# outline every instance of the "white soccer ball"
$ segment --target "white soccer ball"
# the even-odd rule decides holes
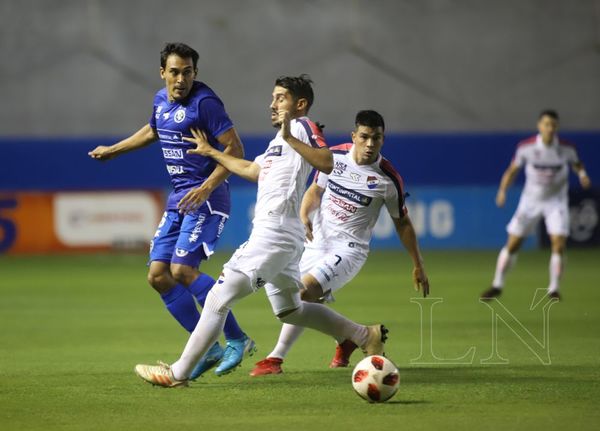
[[[394,396],[399,388],[400,378],[399,371],[392,361],[382,356],[376,355],[365,357],[356,366],[352,374],[352,384],[354,389],[359,396],[370,402],[385,402]]]

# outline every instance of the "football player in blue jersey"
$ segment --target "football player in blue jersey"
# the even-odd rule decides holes
[[[167,85],[155,94],[152,115],[148,124],[129,137],[111,146],[99,146],[88,153],[96,160],[107,160],[124,153],[144,147],[158,140],[161,144],[163,155],[173,188],[167,202],[167,206],[151,244],[148,277],[149,284],[159,293],[169,312],[191,334],[200,318],[194,298],[203,306],[207,295],[214,283],[214,279],[198,270],[199,264],[213,253],[230,212],[230,195],[227,180],[230,172],[210,158],[186,152],[195,146],[182,138],[192,138],[190,127],[205,131],[211,145],[235,157],[243,157],[243,145],[220,99],[204,82],[196,81],[198,52],[183,43],[167,43],[160,54],[160,75]],[[251,355],[256,349],[254,342],[241,329],[230,312],[224,330],[226,341],[225,350],[217,342],[199,362],[191,378],[195,378],[219,363],[214,372],[218,375],[226,374],[240,364],[245,354]]]

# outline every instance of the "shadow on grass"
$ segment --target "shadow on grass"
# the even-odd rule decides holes
[[[428,404],[431,402],[424,400],[391,400],[384,403],[382,404],[391,405],[389,404],[408,405]]]

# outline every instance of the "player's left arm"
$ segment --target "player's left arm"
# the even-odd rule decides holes
[[[418,243],[417,236],[412,222],[407,214],[406,214],[399,218],[392,217],[398,236],[410,255],[413,262],[413,269],[412,276],[415,290],[422,291],[424,298],[429,294],[429,281],[425,269],[423,260]]]
[[[331,152],[328,148],[314,148],[298,139],[291,134],[290,122],[291,120],[288,111],[279,111],[279,120],[281,123],[281,137],[302,157],[316,169],[327,174],[331,173],[333,169],[333,156]]]
[[[573,170],[578,176],[581,185],[583,189],[589,189],[591,186],[591,181],[588,175],[582,162],[578,161],[573,163],[572,162],[571,166]]]

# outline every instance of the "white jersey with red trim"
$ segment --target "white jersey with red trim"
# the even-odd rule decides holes
[[[255,162],[260,165],[261,169],[258,181],[257,199],[255,209],[254,226],[263,226],[296,232],[304,237],[304,228],[299,217],[299,208],[309,174],[312,170],[312,166],[283,139],[279,131],[264,153],[255,158]],[[292,136],[301,141],[316,148],[326,147],[323,136],[318,126],[306,117],[302,117],[290,121],[290,129]]]
[[[523,141],[518,145],[514,159],[514,163],[520,167],[525,166],[526,183],[523,192],[523,197],[528,199],[543,200],[551,198],[567,199],[569,169],[570,165],[579,161],[575,147],[561,140],[556,136],[550,145],[544,144],[539,134]]]
[[[380,155],[375,163],[368,165],[358,165],[353,158],[353,144],[343,144],[330,148],[334,154],[334,170],[328,175],[319,172],[315,180],[318,186],[325,189],[319,209],[315,213],[313,221],[313,231],[314,239],[309,246],[322,247],[339,241],[355,243],[368,248],[373,228],[376,223],[383,204],[393,218],[402,218],[407,212],[404,200],[403,181],[390,162]]]

